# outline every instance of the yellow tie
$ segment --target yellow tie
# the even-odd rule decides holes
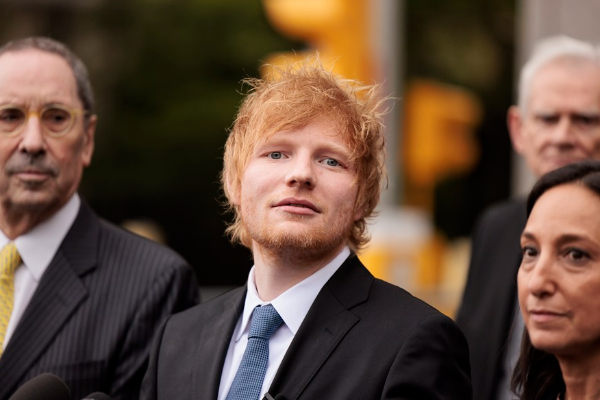
[[[14,243],[10,241],[0,252],[0,355],[2,352],[2,347],[4,343],[4,338],[11,315],[13,306],[14,284],[14,275],[16,268],[21,264],[21,259],[17,249]]]

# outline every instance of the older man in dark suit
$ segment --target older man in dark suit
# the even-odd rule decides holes
[[[35,37],[12,41],[0,48],[0,249],[0,342],[2,346],[0,361],[0,399],[6,399],[25,382],[39,374],[50,371],[68,384],[74,399],[80,399],[92,392],[105,392],[115,399],[136,400],[148,359],[150,344],[160,324],[172,313],[183,310],[198,303],[198,289],[191,269],[184,259],[170,249],[119,228],[97,217],[77,193],[84,169],[92,160],[96,122],[92,91],[85,66],[66,46],[48,38]]]
[[[464,336],[451,319],[398,287],[373,277],[356,255],[369,241],[366,225],[378,203],[384,171],[384,140],[380,102],[373,88],[342,80],[321,68],[305,64],[276,71],[262,79],[248,79],[252,89],[242,104],[226,144],[222,183],[235,219],[228,229],[233,240],[252,250],[254,262],[246,285],[170,318],[157,339],[142,391],[143,400],[195,399],[199,400],[320,399],[339,400],[360,399],[469,400],[471,395],[468,349]]]
[[[538,176],[569,163],[586,159],[600,159],[600,47],[565,36],[549,37],[539,44],[520,73],[518,106],[512,106],[508,112],[508,125],[514,149],[523,156],[530,170]],[[519,397],[510,392],[510,377],[518,356],[523,324],[517,305],[516,277],[521,260],[520,237],[526,222],[525,198],[514,198],[491,207],[482,214],[473,232],[472,251],[467,282],[456,320],[466,335],[470,347],[474,395],[475,400],[511,400]]]

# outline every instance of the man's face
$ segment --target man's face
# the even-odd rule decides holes
[[[303,128],[278,132],[255,147],[241,181],[241,190],[235,192],[240,194],[231,200],[240,207],[242,220],[252,239],[254,251],[280,252],[307,260],[318,259],[336,254],[347,241],[354,221],[363,216],[354,209],[357,196],[356,169],[350,161],[350,150],[336,127],[326,119],[317,119]]]
[[[83,114],[77,114],[70,130],[60,137],[53,137],[45,133],[38,114],[30,114],[25,126],[15,135],[0,134],[0,208],[5,212],[14,211],[35,213],[43,217],[51,215],[68,200],[77,189],[81,179],[83,168],[90,164],[93,151],[93,139],[96,121],[95,116],[91,117],[88,126],[84,128]],[[82,105],[77,95],[76,83],[71,68],[60,56],[34,49],[19,51],[6,53],[0,56],[0,107],[11,104],[31,112],[39,112],[45,107],[51,105],[60,105],[73,110],[81,110]]]
[[[571,63],[562,60],[552,62],[540,69],[531,82],[530,95],[524,111],[513,107],[509,110],[508,120],[513,146],[517,152],[523,156],[531,170],[538,176],[567,164],[586,159],[600,159],[600,67],[587,62]]]

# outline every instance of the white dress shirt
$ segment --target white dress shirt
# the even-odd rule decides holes
[[[259,399],[263,398],[268,389],[291,342],[314,301],[321,289],[342,264],[350,254],[349,248],[345,247],[330,263],[283,293],[269,303],[262,301],[258,295],[254,279],[254,266],[250,271],[248,281],[248,289],[244,306],[244,310],[235,328],[225,361],[221,377],[218,400],[225,400],[246,348],[251,316],[255,307],[259,305],[272,304],[284,321],[282,325],[271,337],[269,341],[269,356],[267,368]]]
[[[76,193],[63,207],[52,216],[24,234],[16,238],[14,242],[21,257],[22,262],[17,268],[15,274],[13,308],[5,336],[4,343],[5,348],[33,295],[38,286],[40,280],[50,263],[68,231],[76,218],[81,202],[79,197]],[[0,230],[0,249],[10,242],[9,238]]]

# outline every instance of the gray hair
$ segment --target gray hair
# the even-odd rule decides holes
[[[558,59],[565,59],[594,64],[600,68],[600,47],[591,43],[583,41],[564,35],[558,35],[543,39],[536,45],[530,58],[522,68],[520,74],[518,90],[519,94],[518,99],[518,105],[521,110],[525,111],[530,94],[531,85],[534,77],[541,68]]]
[[[77,55],[76,55],[64,44],[53,39],[45,37],[28,37],[9,41],[0,48],[0,56],[5,53],[20,51],[31,49],[36,49],[57,55],[65,60],[72,70],[76,83],[78,96],[82,104],[83,108],[87,112],[86,123],[91,115],[94,113],[94,96],[93,91],[86,66]]]

